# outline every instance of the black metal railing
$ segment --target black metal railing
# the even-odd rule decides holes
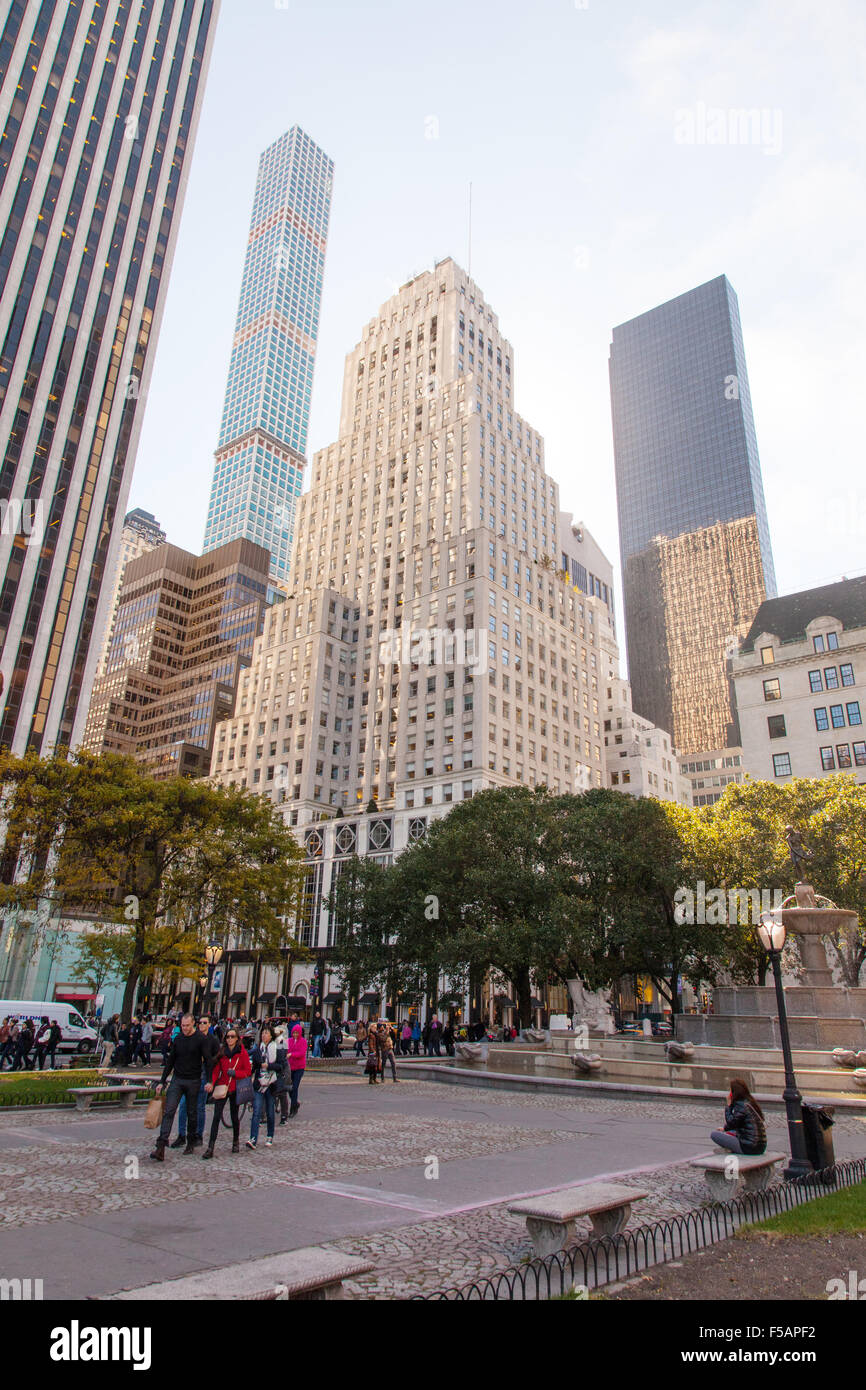
[[[512,1300],[543,1300],[573,1293],[584,1297],[592,1290],[630,1277],[730,1237],[739,1227],[764,1220],[840,1188],[866,1180],[866,1159],[843,1162],[797,1180],[751,1191],[727,1203],[715,1203],[616,1235],[595,1239],[543,1258],[537,1258],[470,1283],[415,1296],[415,1300],[479,1301]]]

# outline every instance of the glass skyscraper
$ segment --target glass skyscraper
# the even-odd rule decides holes
[[[333,177],[333,161],[296,125],[261,154],[204,541],[205,552],[241,536],[265,546],[271,553],[271,579],[279,582],[287,579],[296,502],[302,486]]]
[[[110,592],[150,374],[218,9],[216,0],[16,0],[0,10],[0,425],[0,635],[2,639],[0,745],[45,753],[61,742],[75,747],[83,732]]]
[[[610,359],[611,397],[629,671],[635,711],[671,733],[678,751],[718,748],[736,740],[724,652],[733,637],[744,635],[763,597],[775,594],[775,578],[737,298],[726,276],[721,276],[613,329]]]

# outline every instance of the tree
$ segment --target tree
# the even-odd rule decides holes
[[[126,975],[122,1015],[129,1019],[140,976],[160,972],[197,975],[207,939],[237,933],[246,945],[275,960],[287,932],[283,918],[295,917],[303,875],[301,851],[279,814],[264,800],[238,788],[215,787],[205,780],[156,781],[130,759],[111,754],[65,757],[60,753],[49,760],[0,758],[0,784],[7,788],[7,848],[19,866],[18,877],[0,887],[0,904],[20,910],[47,901],[61,918],[91,913],[103,923],[89,934],[89,947],[116,961],[116,973]]]

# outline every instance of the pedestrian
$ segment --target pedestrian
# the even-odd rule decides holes
[[[766,1151],[767,1139],[763,1113],[759,1104],[751,1094],[746,1082],[738,1077],[731,1080],[728,1104],[725,1109],[725,1131],[712,1131],[710,1138],[721,1148],[734,1154],[759,1155]]]
[[[310,1027],[310,1040],[312,1047],[312,1055],[317,1058],[321,1056],[322,1037],[325,1025],[320,1013],[316,1013]]]
[[[422,1035],[422,1031],[419,1018],[416,1016],[412,1022],[411,1028],[412,1050],[412,1055],[416,1056],[420,1055],[420,1047]]]
[[[332,1056],[332,1050],[333,1032],[329,1019],[323,1019],[323,1030],[321,1036],[321,1056],[327,1058]]]
[[[230,1027],[214,1064],[211,1080],[206,1086],[206,1091],[214,1096],[214,1112],[208,1146],[202,1155],[203,1160],[212,1159],[221,1119],[226,1103],[229,1103],[233,1135],[232,1153],[239,1153],[240,1120],[236,1094],[236,1082],[251,1075],[251,1064],[250,1057],[243,1044],[239,1028]]]
[[[267,1136],[265,1143],[267,1147],[272,1146],[275,1132],[275,1089],[278,1078],[276,1063],[278,1047],[270,1029],[267,1025],[262,1029],[260,1039],[250,1055],[253,1072],[254,1098],[250,1135],[246,1142],[248,1148],[256,1150],[262,1112],[266,1114]]]
[[[408,1020],[404,1022],[401,1032],[401,1055],[405,1057],[409,1055],[412,1041],[412,1029]]]
[[[13,1027],[14,1021],[10,1016],[6,1016],[0,1026],[0,1070],[1,1072],[7,1059],[11,1062],[15,1048],[15,1042],[13,1034]]]
[[[207,1097],[206,1088],[219,1048],[217,1040],[211,1031],[209,1015],[203,1014],[198,1021],[197,1030],[206,1039],[203,1051],[202,1068],[194,1125],[189,1122],[189,1111],[186,1095],[182,1095],[177,1112],[178,1133],[170,1148],[183,1147],[190,1142],[195,1147],[202,1146],[206,1117],[206,1107]]]
[[[43,1071],[51,1028],[48,1016],[42,1016],[41,1022],[34,1039],[35,1053],[35,1063],[38,1063],[38,1069]]]
[[[307,1042],[305,1038],[302,1025],[298,1022],[293,1028],[288,1047],[288,1062],[291,1080],[290,1093],[291,1106],[289,1114],[290,1119],[296,1115],[300,1107],[300,1103],[298,1099],[298,1091],[305,1070],[307,1054]]]
[[[16,1071],[26,1069],[31,1069],[30,1053],[33,1045],[34,1035],[32,1025],[29,1019],[20,1019],[16,1041],[14,1058],[12,1070]]]
[[[393,1080],[396,1084],[398,1080],[396,1072],[394,1038],[391,1030],[386,1023],[379,1025],[378,1033],[379,1037],[379,1045],[381,1056],[381,1071],[383,1085],[385,1081],[385,1067],[386,1063],[390,1065]]]
[[[430,1036],[429,1041],[430,1051],[430,1055],[441,1056],[441,1025],[436,1014],[434,1014],[430,1022]]]
[[[50,1060],[50,1069],[56,1069],[56,1050],[59,1044],[62,1040],[62,1031],[58,1022],[55,1020],[51,1022],[49,1034],[45,1048],[46,1054]]]
[[[423,1045],[424,1055],[430,1056],[431,1034],[431,1023],[429,1019],[425,1019],[421,1035]]]
[[[285,1026],[281,1025],[274,1030],[274,1039],[277,1045],[275,1064],[277,1076],[275,1101],[279,1103],[280,1113],[280,1125],[287,1123],[289,1116],[289,1086],[288,1043],[286,1030]]]
[[[376,1084],[381,1067],[381,1051],[376,1028],[371,1023],[367,1031],[367,1056],[364,1071],[371,1085]]]
[[[112,1061],[113,1066],[127,1066],[131,1063],[132,1054],[131,1050],[132,1046],[131,1038],[132,1034],[132,1023],[126,1023],[119,1028],[117,1034],[117,1044]]]
[[[454,1041],[454,1030],[450,1023],[446,1023],[441,1030],[441,1041],[445,1046],[447,1055],[451,1057],[455,1056]]]
[[[186,1097],[188,1116],[196,1115],[203,1063],[209,1055],[207,1035],[197,1029],[192,1015],[186,1014],[182,1019],[179,1033],[170,1044],[160,1080],[156,1088],[157,1096],[161,1093],[169,1077],[173,1073],[166,1095],[166,1103],[161,1126],[151,1158],[163,1162],[175,1115],[182,1096]],[[194,1135],[188,1130],[184,1155],[194,1154]]]
[[[355,1057],[362,1057],[364,1054],[365,1045],[367,1038],[367,1023],[362,1019],[357,1022],[355,1037]]]
[[[153,1034],[153,1025],[151,1016],[148,1014],[143,1021],[141,1029],[141,1036],[138,1048],[138,1052],[144,1065],[150,1065]]]

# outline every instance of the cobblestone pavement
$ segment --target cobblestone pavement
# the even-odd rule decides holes
[[[202,1171],[199,1158],[172,1151],[166,1164],[156,1165],[146,1158],[155,1137],[139,1125],[126,1123],[124,1133],[108,1131],[124,1123],[119,1112],[0,1111],[0,1133],[21,1142],[0,1147],[0,1230],[223,1193],[317,1181],[363,1181],[359,1174],[420,1164],[434,1152],[440,1162],[522,1152],[557,1143],[580,1144],[588,1133],[580,1129],[580,1117],[614,1118],[696,1124],[707,1133],[720,1120],[713,1101],[657,1102],[497,1091],[406,1079],[398,1089],[381,1088],[370,1112],[311,1115],[318,1095],[341,1099],[346,1085],[363,1086],[358,1080],[335,1077],[307,1081],[308,1122],[277,1128],[274,1148],[249,1153],[230,1154],[230,1130],[221,1131],[214,1160]],[[510,1215],[504,1202],[443,1216],[419,1212],[414,1220],[374,1233],[324,1242],[333,1248],[370,1258],[376,1269],[345,1287],[350,1295],[367,1298],[403,1297],[473,1280],[519,1262],[531,1252],[522,1219]],[[648,1189],[651,1195],[634,1208],[632,1223],[645,1223],[692,1209],[706,1201],[703,1181],[687,1164],[670,1165],[622,1179],[629,1185]],[[866,1152],[866,1118],[838,1113],[834,1133],[837,1155]],[[410,1098],[454,1105],[455,1118],[402,1112],[394,1107]],[[784,1118],[773,1115],[769,1121],[771,1146],[781,1146]],[[526,1111],[538,1111],[543,1124],[529,1128]],[[509,1121],[508,1109],[524,1111],[522,1124]],[[589,1231],[589,1220],[578,1224],[578,1239]]]

